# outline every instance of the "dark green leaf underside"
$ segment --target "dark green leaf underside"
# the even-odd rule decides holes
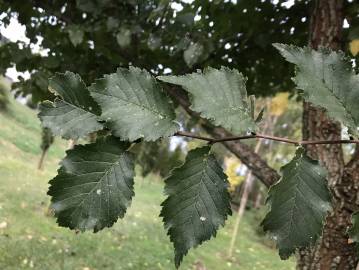
[[[279,254],[282,259],[288,258],[297,248],[306,247],[314,243],[321,234],[324,220],[327,213],[331,208],[331,200],[329,191],[327,185],[326,177],[327,173],[325,169],[319,165],[317,161],[311,159],[305,154],[304,149],[299,148],[293,160],[281,168],[282,173],[282,177],[279,182],[270,188],[267,202],[270,206],[270,209],[262,223],[264,230],[270,232],[273,237],[276,241],[279,249]]]
[[[74,149],[67,151],[67,155],[62,162],[57,176],[50,181],[50,187],[48,193],[52,198],[52,208],[54,209],[59,225],[82,231],[89,230],[93,230],[96,232],[106,227],[110,227],[119,218],[123,217],[129,205],[134,194],[133,189],[134,163],[132,154],[126,151],[129,145],[113,137],[100,138],[96,143],[84,145],[77,145]]]
[[[210,147],[206,147],[198,148],[189,152],[185,162],[182,166],[173,170],[171,174],[165,181],[165,191],[168,196],[166,200],[162,203],[163,207],[161,213],[166,228],[175,248],[175,265],[178,268],[183,258],[187,253],[189,249],[198,245],[216,235],[218,228],[224,225],[226,218],[231,214],[230,201],[229,195],[227,189],[227,178],[213,155],[209,154]]]

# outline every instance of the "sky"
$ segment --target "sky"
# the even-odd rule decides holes
[[[3,36],[13,42],[20,41],[22,41],[26,43],[29,43],[29,39],[25,37],[25,26],[21,25],[15,18],[10,19],[10,24],[6,27],[5,28],[2,24],[0,27],[0,31],[2,35]],[[10,78],[14,81],[18,81],[17,77],[21,74],[26,80],[30,76],[29,72],[21,73],[17,72],[15,67],[11,68],[9,68],[6,73],[6,76]],[[1,14],[0,17],[1,19]]]

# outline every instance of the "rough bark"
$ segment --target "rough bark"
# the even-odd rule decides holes
[[[249,171],[249,172],[246,177],[245,181],[242,187],[242,189],[243,189],[239,207],[238,207],[237,211],[237,215],[235,220],[233,233],[232,233],[230,245],[228,251],[227,257],[230,259],[232,258],[235,245],[239,229],[239,226],[245,211],[250,192],[252,187],[254,178],[253,177],[252,171]]]
[[[318,159],[325,165],[329,172],[328,181],[333,194],[333,211],[327,217],[322,236],[314,248],[301,250],[299,254],[297,269],[304,270],[328,270],[332,269],[341,270],[355,269],[357,265],[358,261],[353,244],[348,244],[348,239],[347,230],[350,225],[350,217],[353,212],[358,209],[359,158],[359,154],[354,155],[352,161],[345,166],[343,156],[342,145],[311,145],[306,147],[309,154],[314,158]],[[311,27],[309,45],[315,49],[320,46],[324,46],[336,50],[341,48],[343,18],[343,0],[316,0],[311,20]],[[303,139],[308,140],[329,139],[333,140],[341,138],[341,127],[339,123],[330,121],[323,110],[313,107],[311,104],[304,102],[303,107]]]

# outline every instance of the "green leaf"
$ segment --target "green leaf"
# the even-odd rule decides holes
[[[96,5],[95,1],[87,0],[76,0],[76,2],[77,8],[85,12],[89,12],[91,13],[95,11],[96,11]]]
[[[116,30],[119,26],[119,22],[120,23],[118,19],[114,17],[108,17],[107,20],[106,24],[107,28],[108,31],[112,31]]]
[[[117,43],[118,43],[121,48],[124,48],[128,47],[131,43],[131,36],[132,34],[130,29],[123,27],[121,27],[119,32],[116,36]]]
[[[191,109],[195,111],[200,112],[202,116],[213,121],[216,125],[224,127],[237,134],[255,131],[256,126],[251,115],[251,110],[247,100],[247,95],[245,85],[246,80],[241,73],[234,69],[232,70],[223,66],[220,70],[212,68],[205,69],[203,73],[198,72],[183,76],[161,76],[157,78],[163,81],[180,85],[191,94],[191,98],[192,104]]]
[[[133,195],[134,161],[132,154],[126,151],[129,145],[113,137],[100,138],[96,143],[84,145],[77,145],[71,150],[67,151],[67,154],[63,161],[56,177],[50,181],[50,187],[48,193],[52,198],[52,208],[54,209],[58,224],[62,226],[83,231],[92,229],[96,232],[106,227],[112,226],[119,217],[123,217],[131,201]]]
[[[317,51],[311,49],[307,47],[303,48],[280,44],[274,45],[286,59],[289,62],[294,63],[297,67],[297,72],[293,80],[296,83],[298,88],[304,91],[304,98],[315,105],[326,109],[328,116],[340,122],[344,125],[349,128],[349,132],[353,135],[357,137],[358,133],[357,127],[359,126],[359,107],[357,103],[359,99],[359,76],[354,73],[349,59],[346,58],[342,52],[336,52],[322,48]]]
[[[202,56],[204,53],[204,46],[201,44],[197,42],[190,45],[189,46],[184,52],[183,55],[183,57],[187,65],[190,67],[194,66],[197,63],[201,60]]]
[[[50,69],[54,69],[58,67],[59,67],[60,63],[60,59],[54,56],[46,56],[48,57],[43,57],[42,60],[43,65]]]
[[[257,116],[255,122],[256,124],[260,123],[263,119],[264,112],[265,108],[262,108],[258,115]]]
[[[92,132],[99,130],[103,128],[102,124],[98,122],[98,117],[101,113],[101,109],[91,96],[80,76],[71,72],[67,72],[64,74],[57,74],[49,80],[49,90],[53,92],[61,98],[55,99],[54,103],[47,101],[40,104],[40,109],[39,118],[41,119],[43,127],[49,128],[55,135],[59,135],[66,139],[77,139],[85,136]]]
[[[119,68],[116,73],[104,76],[104,78],[98,80],[89,88],[94,99],[101,105],[102,111],[102,118],[106,121],[108,126],[112,131],[115,136],[132,141],[141,138],[148,141],[172,135],[178,130],[178,125],[174,122],[175,116],[173,108],[159,85],[147,71],[130,66],[130,70]]]
[[[189,248],[196,247],[216,234],[219,227],[224,225],[226,219],[231,213],[229,192],[227,190],[228,182],[225,174],[213,155],[209,154],[210,148],[211,147],[207,146],[190,151],[183,165],[173,170],[171,174],[165,181],[165,191],[168,197],[162,204],[163,207],[161,213],[166,228],[175,248],[175,265],[178,268],[183,258],[188,252]]]
[[[185,36],[181,39],[178,42],[175,47],[175,52],[177,52],[181,51],[185,49],[190,45],[191,41],[191,40],[187,35]]]
[[[76,25],[71,25],[67,27],[67,29],[71,43],[76,47],[78,45],[82,43],[84,37],[84,33],[80,26]]]
[[[176,17],[176,21],[177,21],[182,24],[189,26],[193,25],[194,23],[195,13],[189,12],[188,13],[180,14],[177,16]]]
[[[271,187],[268,194],[267,202],[270,206],[270,209],[262,223],[264,231],[269,231],[277,243],[279,250],[279,254],[282,259],[286,259],[294,252],[296,248],[306,247],[314,243],[321,234],[325,217],[331,208],[331,199],[326,180],[327,172],[324,168],[319,165],[318,161],[313,160],[306,155],[303,148],[299,148],[293,160],[281,168],[282,176],[278,183]]]
[[[355,212],[357,213],[352,214],[352,226],[348,231],[348,233],[350,237],[353,241],[357,243],[358,246],[359,242],[359,212]]]
[[[150,50],[155,50],[159,48],[160,48],[162,41],[161,37],[157,36],[153,34],[150,34],[147,41],[147,45]]]
[[[356,27],[351,27],[349,30],[348,39],[350,40],[354,40],[359,38],[359,28],[358,26]]]
[[[169,6],[170,2],[169,0],[161,0],[159,1],[158,2],[158,6],[154,9],[152,11],[148,17],[147,20],[147,22],[150,22],[151,20],[155,20],[162,16],[164,16],[167,8]]]

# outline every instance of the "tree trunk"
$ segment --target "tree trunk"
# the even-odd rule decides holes
[[[45,157],[48,151],[48,148],[47,148],[43,150],[40,157],[38,164],[38,170],[42,170],[43,169],[43,165]]]
[[[228,252],[228,258],[232,258],[236,239],[238,234],[239,225],[244,214],[247,205],[249,194],[250,194],[253,183],[254,178],[251,170],[250,170],[247,175],[243,185],[243,189],[239,207],[238,209],[233,232],[231,239],[230,246]],[[258,153],[259,150],[261,145],[262,140],[261,140],[257,142],[255,149],[255,153]]]
[[[316,246],[310,249],[304,249],[299,252],[297,269],[304,270],[328,270],[333,269],[340,270],[355,269],[358,263],[358,258],[356,255],[354,245],[348,243],[348,239],[347,230],[350,225],[350,217],[353,212],[359,208],[358,204],[359,166],[359,155],[357,150],[353,157],[352,161],[345,166],[342,149],[341,145],[311,145],[307,147],[308,154],[314,158],[319,159],[328,170],[328,181],[332,191],[333,197],[333,210],[328,216],[323,230],[323,234]],[[343,0],[316,0],[311,21],[310,40],[309,42],[310,46],[316,49],[320,46],[328,47],[336,50],[341,48],[343,18]],[[334,122],[328,119],[324,111],[314,107],[311,104],[304,102],[303,107],[303,139],[308,140],[330,139],[331,140],[340,139],[341,135],[341,128],[340,123]]]
[[[234,226],[233,234],[232,235],[230,244],[227,255],[230,260],[232,258],[236,240],[238,233],[239,225],[244,214],[248,199],[251,189],[253,182],[254,177],[253,179],[252,171],[249,171],[249,172],[246,177],[246,179],[243,186],[243,190],[241,198],[239,207],[237,211],[237,214]]]
[[[255,199],[254,207],[255,209],[259,209],[262,205],[263,204],[262,201],[262,190],[260,187],[257,191],[257,193]]]

